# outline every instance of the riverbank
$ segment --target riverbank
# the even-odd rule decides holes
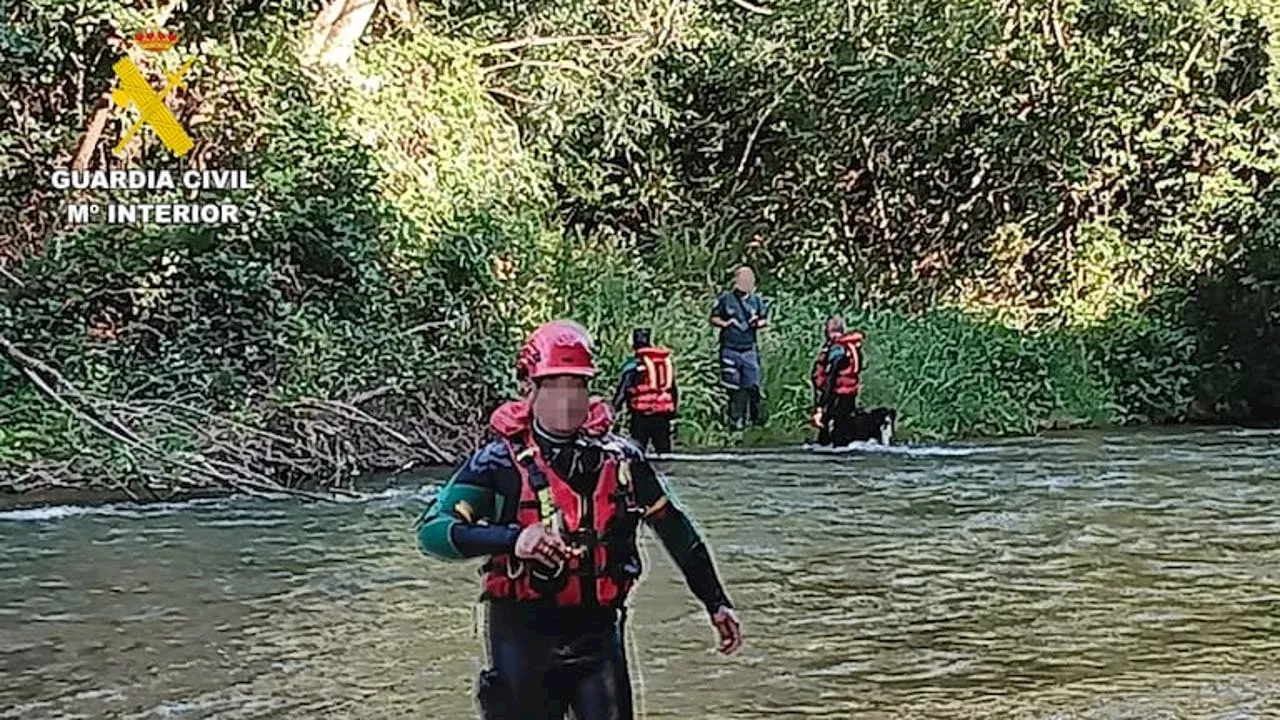
[[[106,489],[63,487],[46,487],[24,492],[0,491],[0,512],[67,507],[71,506],[93,508],[107,506],[135,508],[165,504],[181,504],[194,501],[227,499],[239,495],[235,490],[228,488],[207,488],[180,490],[164,494],[141,495],[119,489]],[[417,486],[426,481],[444,481],[453,469],[449,464],[417,468],[401,474],[389,475],[383,474],[357,478],[349,486],[353,493],[333,495],[327,500],[339,502],[356,500],[401,488]],[[287,495],[279,495],[279,499],[298,501]]]
[[[991,438],[951,443],[896,443],[886,448],[871,444],[836,454],[856,458],[900,458],[905,460],[970,456],[980,447],[1002,447],[1039,441],[1050,445],[1119,442],[1156,435],[1165,441],[1175,441],[1181,437],[1195,439],[1210,434],[1251,438],[1280,437],[1280,428],[1212,425],[1179,425],[1155,427],[1132,426],[1101,429],[1062,429],[1045,431],[1034,436]],[[141,495],[119,489],[61,487],[36,488],[27,492],[0,491],[0,512],[72,507],[99,507],[136,508],[161,504],[179,504],[196,500],[226,499],[237,494],[228,488],[210,488],[174,491],[166,494]],[[788,457],[801,458],[833,457],[831,453],[809,453],[797,444],[758,444],[749,446],[687,448],[678,446],[672,455],[654,459],[661,466],[686,463],[731,463],[736,460],[758,461]],[[421,485],[425,482],[444,482],[454,468],[452,464],[418,467],[399,473],[381,473],[356,478],[348,487],[353,493],[332,496],[331,501],[350,502]]]
[[[987,67],[992,58],[1043,57],[1039,31],[1014,32],[1029,17],[997,6],[951,8],[978,24],[935,24],[935,6],[903,8],[849,23],[815,4],[788,6],[771,22],[742,28],[735,5],[644,19],[583,10],[564,0],[513,19],[500,7],[469,17],[382,18],[337,67],[303,61],[293,42],[314,16],[299,6],[275,6],[252,18],[175,16],[221,94],[181,93],[180,117],[200,117],[201,166],[245,169],[253,186],[217,195],[247,210],[240,226],[65,227],[40,180],[65,161],[70,137],[110,147],[117,124],[85,134],[84,92],[47,93],[36,79],[101,71],[85,87],[115,82],[100,58],[120,55],[139,19],[102,7],[70,27],[56,3],[15,4],[9,22],[33,38],[60,27],[38,53],[24,45],[0,64],[30,81],[14,92],[23,126],[48,128],[1,152],[16,172],[0,199],[19,223],[0,235],[0,348],[24,353],[0,367],[0,484],[106,486],[163,476],[171,492],[197,471],[201,484],[341,486],[357,475],[457,457],[484,428],[484,413],[514,391],[510,363],[524,334],[549,317],[574,317],[595,333],[603,370],[594,391],[608,395],[636,325],[675,351],[682,398],[679,441],[688,448],[795,443],[808,433],[810,367],[826,316],[836,312],[867,335],[866,403],[897,408],[900,437],[922,441],[1033,434],[1043,429],[1280,416],[1280,267],[1276,259],[1280,115],[1262,77],[1234,108],[1205,82],[1179,88],[1158,78],[1216,75],[1200,38],[1228,34],[1236,47],[1261,49],[1250,18],[1229,30],[1165,7],[1115,22],[1152,51],[1130,54],[1112,38],[1075,33],[1072,52],[1045,67],[1052,98],[1026,86],[1021,62]],[[736,437],[725,430],[710,306],[738,263],[754,265],[774,320],[761,339],[769,429]],[[186,169],[159,146],[135,143],[126,157],[90,153],[94,169]],[[573,41],[527,44],[506,34],[551,28]],[[75,202],[114,202],[91,188]],[[824,28],[819,52],[806,28]],[[982,86],[938,87],[978,77]],[[1173,129],[1168,107],[1186,108]],[[921,42],[955,53],[920,53]],[[643,24],[628,40],[614,33]]]
[[[577,317],[594,317],[619,296],[632,298],[608,322],[592,323],[602,371],[592,390],[607,396],[628,353],[630,327],[651,327],[656,341],[673,349],[682,396],[676,444],[687,449],[766,447],[798,444],[809,438],[812,397],[809,375],[825,317],[837,311],[866,336],[863,405],[896,408],[898,440],[921,442],[1033,435],[1047,430],[1128,425],[1185,420],[1196,366],[1186,360],[1186,337],[1144,317],[1100,327],[1018,330],[951,309],[913,315],[834,306],[823,295],[766,291],[774,321],[760,337],[768,426],[734,434],[724,426],[724,391],[719,387],[715,331],[705,324],[705,298],[692,294],[671,297],[658,306],[632,269],[630,282],[603,276],[610,293],[580,296]],[[58,493],[70,486],[132,499],[193,489],[191,483],[216,486],[247,478],[261,489],[346,487],[351,478],[457,461],[483,435],[487,409],[511,395],[511,377],[501,362],[467,370],[470,403],[457,390],[434,393],[392,376],[358,388],[327,374],[312,377],[311,389],[327,394],[347,388],[345,397],[281,397],[252,403],[253,388],[233,398],[201,395],[199,377],[169,376],[181,404],[146,395],[146,387],[167,371],[140,372],[119,341],[99,347],[100,361],[120,360],[117,374],[94,380],[59,357],[32,361],[32,367],[56,378],[45,383],[76,400],[75,412],[53,405],[35,383],[41,373],[18,377],[10,367],[6,398],[12,402],[0,432],[0,488]],[[359,345],[342,349],[350,363],[362,355]],[[112,385],[123,387],[128,402],[111,399]],[[514,357],[514,349],[503,348],[498,357]],[[230,399],[239,409],[217,409]],[[159,489],[146,485],[167,477]],[[192,477],[192,466],[207,471]]]

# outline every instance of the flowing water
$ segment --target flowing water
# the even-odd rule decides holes
[[[1020,441],[822,456],[797,451],[691,457],[661,463],[708,538],[745,623],[747,646],[728,660],[714,653],[712,630],[653,537],[645,541],[649,572],[634,599],[630,635],[633,674],[646,718],[1278,718],[1280,702],[1280,434],[1262,431],[1207,430],[1078,435]],[[393,489],[362,502],[323,506],[232,499],[143,508],[70,508],[0,512],[0,718],[472,718],[471,688],[479,665],[474,627],[475,565],[436,563],[417,553],[410,528],[431,487]]]

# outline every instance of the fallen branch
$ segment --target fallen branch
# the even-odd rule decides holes
[[[773,12],[770,8],[754,5],[744,0],[731,0],[734,4],[744,9],[757,14],[768,16],[773,14]]]
[[[531,67],[566,70],[585,75],[591,74],[588,70],[572,62],[558,61],[516,60],[480,67],[480,73],[485,74],[518,67]]]
[[[397,430],[386,423],[353,406],[337,401],[306,398],[296,404],[302,406],[318,407],[338,416],[352,421],[377,427],[388,436],[407,447],[415,449],[419,445]],[[429,449],[436,454],[435,460],[448,462],[449,455],[430,443]]]
[[[150,413],[157,421],[184,429],[193,437],[199,437],[208,445],[223,452],[226,456],[242,460],[239,465],[202,455],[191,455],[212,467],[224,469],[232,474],[228,479],[234,482],[252,482],[269,492],[286,492],[309,499],[327,499],[319,495],[281,485],[261,473],[250,468],[243,449],[238,449],[227,444],[200,428],[170,415],[161,417],[158,413]],[[224,418],[191,408],[184,408],[245,430],[253,434],[274,438],[305,451],[311,451],[299,443],[277,435],[256,430]],[[292,457],[271,458],[291,466],[305,475],[313,475],[317,470],[303,465]],[[333,493],[349,497],[358,497],[358,494],[337,488],[325,488]],[[331,465],[337,465],[336,459],[331,458],[321,458]]]
[[[8,271],[5,266],[5,263],[0,262],[0,274],[5,278],[20,288],[24,288],[25,284],[17,277]]]
[[[500,88],[493,87],[485,89],[491,94],[507,98],[516,102],[535,105],[544,104],[534,100]]]
[[[222,424],[251,436],[272,441],[318,456],[322,460],[330,464],[338,464],[338,460],[331,456],[318,453],[315,449],[307,447],[296,439],[291,438],[259,428],[254,428],[226,417],[212,413],[190,405],[186,405],[170,401],[158,400],[141,400],[131,404],[131,406],[156,406],[172,408],[176,410],[193,414],[211,422]],[[207,433],[200,432],[200,436],[207,436]],[[106,403],[113,401],[103,399]]]
[[[479,55],[506,52],[531,47],[540,47],[574,43],[602,42],[606,43],[627,44],[643,37],[635,34],[617,34],[613,35],[593,34],[586,35],[573,35],[523,38],[501,42],[475,49],[472,53]]]
[[[89,405],[87,399],[71,383],[50,367],[18,350],[8,339],[0,335],[0,354],[42,393],[75,417],[106,436],[145,456],[186,471],[203,478],[248,494],[261,496],[268,492],[317,500],[331,499],[311,493],[281,486],[246,469],[186,452],[167,452],[142,439],[120,421],[105,415]],[[204,487],[199,483],[174,475],[174,481],[189,487]],[[41,373],[48,375],[55,384],[65,388],[64,392],[54,389]],[[219,472],[208,466],[223,467],[242,477]],[[83,405],[79,407],[67,399],[68,394]]]
[[[127,445],[136,445],[139,441],[130,433],[122,433],[116,428],[111,427],[99,417],[74,406],[60,393],[49,386],[48,382],[34,370],[42,369],[52,375],[56,381],[69,385],[60,375],[47,366],[17,350],[8,339],[0,335],[0,354],[44,394],[72,414],[103,434]]]
[[[393,389],[385,385],[375,389],[358,393],[349,398],[346,403],[352,406],[357,406],[371,400],[385,395]]]
[[[428,446],[441,462],[452,464],[458,461],[455,454],[446,452],[442,449],[428,436],[424,432],[418,431],[417,433],[422,442]],[[424,411],[438,426],[447,427],[448,425],[433,409],[424,405]]]

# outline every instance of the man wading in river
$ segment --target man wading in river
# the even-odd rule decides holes
[[[843,318],[837,315],[829,318],[824,326],[824,341],[815,358],[811,375],[814,392],[813,424],[819,429],[817,444],[843,446],[849,444],[853,438],[858,395],[861,389],[861,374],[865,368],[862,349],[863,335],[859,332],[846,332]]]
[[[729,394],[729,420],[734,430],[743,430],[748,421],[757,426],[765,425],[761,388],[761,366],[757,346],[757,331],[768,325],[768,308],[762,299],[754,293],[756,280],[752,269],[745,265],[738,268],[734,277],[734,288],[720,295],[710,317],[710,323],[720,329],[720,359],[722,382]]]
[[[629,435],[641,451],[647,453],[650,442],[656,454],[669,454],[672,448],[673,424],[678,406],[678,391],[670,349],[653,345],[649,328],[636,328],[633,332],[633,347],[635,355],[624,363],[619,384],[611,404],[615,413],[622,410],[624,402],[629,412]]]
[[[503,405],[491,415],[490,425],[499,437],[472,455],[452,477],[419,521],[418,542],[423,552],[446,561],[490,555],[482,569],[490,667],[481,673],[478,692],[483,720],[562,720],[569,708],[578,720],[630,720],[634,714],[623,637],[627,595],[641,571],[636,543],[639,522],[652,526],[710,616],[723,654],[734,653],[742,643],[741,629],[707,549],[688,518],[670,496],[665,484],[633,444],[608,432],[613,420],[608,404],[588,396],[588,380],[598,373],[586,332],[574,323],[552,322],[539,327],[528,339],[517,360],[517,378],[532,385],[524,398]]]

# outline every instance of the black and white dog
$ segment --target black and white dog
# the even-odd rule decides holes
[[[896,420],[896,411],[885,406],[868,409],[855,409],[853,414],[833,420],[829,448],[838,449],[856,442],[873,442],[886,446],[891,444]]]
[[[896,419],[896,412],[893,408],[877,407],[866,410],[856,410],[854,415],[848,419],[848,429],[844,443],[863,441],[877,442],[882,445],[891,445]]]

